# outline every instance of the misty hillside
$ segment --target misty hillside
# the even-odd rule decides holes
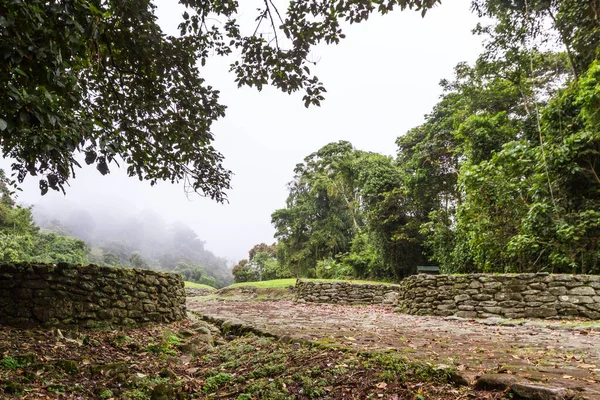
[[[165,221],[160,215],[150,209],[135,213],[130,213],[114,208],[91,208],[65,201],[50,202],[32,207],[35,223],[43,229],[84,240],[90,248],[89,261],[94,264],[144,268],[181,273],[187,280],[222,288],[232,282],[231,270],[226,259],[215,255],[204,248],[204,243],[191,228],[180,222]]]

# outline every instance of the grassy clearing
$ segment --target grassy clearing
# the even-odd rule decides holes
[[[291,286],[295,286],[296,282],[296,278],[291,278],[287,279],[281,279],[265,281],[255,282],[251,282],[235,283],[227,287],[233,287],[252,286],[260,288],[278,288]],[[388,282],[383,282],[363,280],[338,280],[334,279],[330,280],[324,279],[310,279],[302,278],[302,280],[310,281],[323,282],[345,282],[359,284],[371,284],[388,285],[392,284]]]
[[[195,288],[211,290],[216,291],[217,289],[213,287],[203,284],[196,283],[192,282],[185,281],[185,287],[188,288]]]

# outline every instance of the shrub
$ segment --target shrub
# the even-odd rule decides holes
[[[320,279],[343,279],[350,278],[354,276],[354,272],[352,268],[348,265],[339,261],[330,258],[318,261],[316,267],[316,277]]]

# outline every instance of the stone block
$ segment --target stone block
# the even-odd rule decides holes
[[[583,306],[588,310],[599,312],[600,312],[600,303],[587,303]]]
[[[528,302],[524,303],[526,307],[533,308],[539,307],[543,305],[545,303],[539,302]]]
[[[484,301],[480,302],[480,305],[484,307],[490,307],[497,306],[498,304],[498,302],[493,300],[487,300],[489,301]]]
[[[594,302],[592,297],[588,296],[582,296],[571,295],[567,296],[559,296],[559,300],[562,302],[569,302],[575,304],[585,304],[592,303]]]
[[[572,280],[570,281],[565,282],[565,286],[570,289],[573,288],[577,287],[584,286],[584,282]]]
[[[502,284],[500,282],[492,281],[490,282],[486,282],[484,285],[485,288],[488,289],[497,289],[501,288]]]
[[[471,298],[471,296],[467,294],[462,294],[454,297],[454,301],[459,302],[461,302],[472,299]]]
[[[530,284],[529,283],[529,288],[534,290],[538,290],[542,291],[547,289],[547,285],[546,283],[538,282],[534,282]]]
[[[487,313],[500,315],[502,312],[502,308],[500,307],[483,307],[483,311],[484,311]]]
[[[587,318],[594,320],[596,320],[600,319],[600,312],[591,310],[584,310],[580,312],[582,313],[581,314]]]
[[[552,317],[558,315],[558,311],[554,308],[538,307],[539,308],[535,308],[528,311],[528,316],[530,316],[536,318],[545,318]]]
[[[469,288],[472,289],[478,289],[483,287],[482,283],[479,282],[474,280],[469,284]]]
[[[507,300],[508,301],[504,301],[498,302],[498,304],[497,305],[503,308],[513,308],[518,306],[522,304],[522,303],[517,301]]]
[[[593,296],[596,294],[595,289],[589,286],[580,286],[570,289],[568,292],[569,295],[591,296]]]
[[[505,292],[501,292],[494,295],[494,299],[498,301],[509,301],[507,300],[521,301],[523,300],[523,296],[519,293]]]
[[[529,290],[525,290],[520,293],[524,296],[528,296],[540,294],[542,292],[539,290],[535,290],[531,289]]]
[[[504,288],[505,291],[508,292],[518,293],[523,294],[521,293],[527,290],[527,286],[524,284],[518,281],[514,282],[511,282],[506,284]]]
[[[524,297],[525,302],[543,302],[541,303],[553,302],[557,300],[557,296],[547,295],[542,294],[540,295],[529,295]]]
[[[505,310],[504,312],[504,316],[507,318],[514,319],[519,319],[524,318],[526,317],[526,313],[522,312],[514,312]]]
[[[550,287],[548,290],[549,293],[555,296],[559,296],[566,295],[568,291],[565,286],[558,286],[556,287]]]

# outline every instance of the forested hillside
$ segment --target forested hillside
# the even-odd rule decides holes
[[[0,170],[0,262],[26,262],[88,264],[143,268],[180,273],[185,280],[220,287],[228,285],[233,280],[226,259],[218,257],[204,248],[204,243],[190,227],[180,223],[168,224],[152,211],[145,211],[134,216],[125,217],[109,211],[91,213],[83,208],[54,204],[49,207],[25,207],[17,205],[7,183],[4,172]]]
[[[89,246],[90,251],[86,258],[93,264],[141,268],[175,272],[184,276],[185,280],[220,287],[228,285],[232,280],[230,269],[225,258],[218,257],[204,248],[204,243],[191,228],[182,223],[169,223],[163,220],[160,215],[150,210],[145,210],[136,214],[124,214],[113,208],[88,210],[82,206],[76,206],[59,202],[33,208],[33,214],[37,223],[45,230],[82,239]]]
[[[22,261],[29,262],[54,263],[63,262],[79,264],[87,263],[89,249],[84,241],[45,230],[41,230],[34,222],[31,209],[16,205],[13,198],[14,194],[8,189],[7,180],[4,171],[0,170],[0,262]]]
[[[485,49],[474,65],[458,64],[453,78],[442,81],[443,95],[423,123],[398,137],[396,158],[357,150],[348,142],[329,143],[296,166],[285,208],[275,211],[271,217],[276,229],[278,266],[290,275],[327,278],[340,277],[370,277],[396,280],[415,272],[417,265],[439,264],[443,272],[531,272],[600,273],[600,63],[599,59],[600,21],[596,2],[570,0],[521,2],[477,0],[472,5],[483,21],[495,21],[490,25],[479,24],[473,31],[485,42]]]

